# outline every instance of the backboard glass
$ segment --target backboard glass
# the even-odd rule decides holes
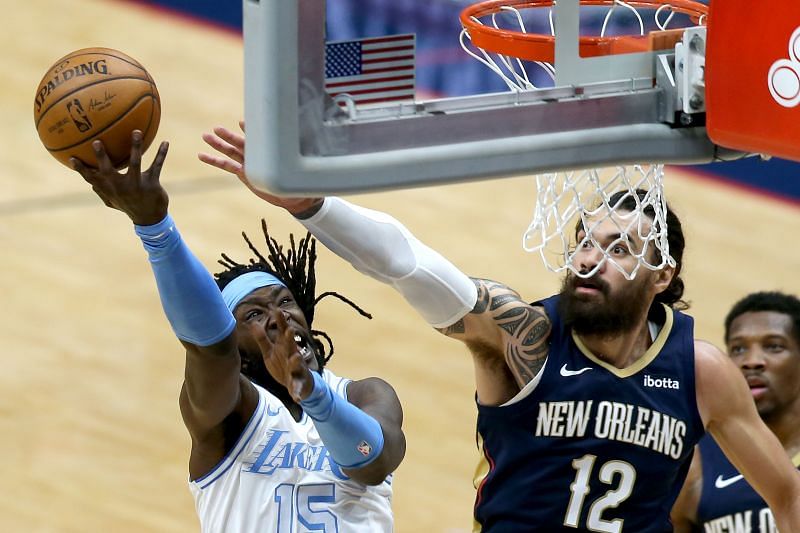
[[[684,58],[675,59],[675,49],[596,57],[580,57],[577,35],[582,32],[578,0],[560,0],[553,9],[556,75],[553,84],[532,90],[513,90],[448,97],[354,105],[347,96],[333,98],[326,91],[326,17],[338,0],[295,0],[289,1],[243,0],[245,57],[245,114],[248,142],[246,171],[257,187],[281,194],[308,195],[360,192],[499,177],[563,169],[646,162],[703,163],[731,156],[712,143],[705,132],[702,100],[689,107],[690,93],[702,84],[702,67],[699,81],[681,69]],[[686,64],[702,62],[704,28],[697,28],[681,42]],[[468,1],[417,2],[417,9],[450,9],[455,21]],[[410,20],[425,13],[411,11]]]

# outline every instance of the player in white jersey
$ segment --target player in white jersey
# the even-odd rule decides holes
[[[169,145],[162,142],[151,168],[141,171],[142,133],[135,130],[128,171],[121,174],[114,169],[101,142],[94,142],[97,168],[91,168],[74,158],[71,162],[107,206],[123,211],[132,220],[150,259],[165,314],[186,350],[185,377],[179,400],[182,415],[192,441],[189,465],[190,485],[203,532],[253,532],[300,533],[308,531],[373,533],[392,531],[391,476],[405,454],[401,406],[391,385],[377,378],[353,381],[337,377],[324,367],[334,349],[326,334],[311,328],[315,305],[315,242],[307,236],[284,251],[262,226],[269,252],[265,259],[245,236],[256,258],[242,265],[223,255],[222,264],[228,268],[214,279],[185,245],[167,209],[168,198],[158,179]],[[338,297],[368,316],[348,300],[334,293]],[[328,356],[320,337],[328,341]]]
[[[207,474],[189,483],[204,531],[256,531],[264,524],[276,524],[269,531],[288,532],[298,531],[298,521],[305,527],[317,525],[323,531],[379,532],[392,530],[391,499],[391,475],[377,486],[368,486],[347,477],[337,463],[331,459],[312,421],[305,415],[297,422],[279,399],[257,385],[259,404],[249,424],[231,453]],[[336,394],[343,394],[350,381],[336,376],[326,368],[321,375]]]

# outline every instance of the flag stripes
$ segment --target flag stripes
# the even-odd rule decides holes
[[[414,34],[400,35],[326,43],[325,78],[325,89],[331,97],[343,94],[349,95],[356,105],[407,100],[413,101],[415,96],[415,58],[416,46]]]

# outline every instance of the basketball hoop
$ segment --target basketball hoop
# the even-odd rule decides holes
[[[590,277],[607,263],[617,269],[628,279],[633,279],[641,268],[656,270],[676,264],[669,252],[666,218],[666,203],[663,192],[664,167],[661,163],[626,167],[555,172],[536,175],[537,199],[533,219],[523,237],[523,248],[530,252],[538,252],[548,270],[558,273],[568,270],[581,277]],[[551,80],[556,81],[556,26],[553,19],[553,7],[559,13],[555,0],[486,0],[465,8],[459,16],[463,27],[460,38],[462,49],[494,71],[515,92],[539,90],[525,68],[525,62],[532,62],[543,70]],[[676,14],[686,24],[703,25],[708,15],[708,7],[693,0],[575,0],[578,8],[597,9],[607,8],[599,35],[578,35],[578,55],[583,58],[673,49],[682,40],[685,27],[673,28]],[[634,14],[639,30],[629,35],[606,35],[609,22],[618,8]],[[547,9],[550,34],[527,32],[525,17],[538,9]],[[601,251],[603,256],[588,270],[576,263],[575,252],[587,247]],[[599,224],[605,224],[617,237],[610,243],[601,243],[595,238]],[[637,259],[634,264],[618,262],[620,248]],[[652,30],[647,31],[644,15],[652,11]]]
[[[462,29],[460,40],[462,48],[470,55],[493,70],[514,90],[535,89],[521,61],[532,61],[546,71],[552,79],[555,72],[555,31],[552,8],[557,4],[556,0],[487,0],[470,5],[461,11],[460,18]],[[694,0],[577,0],[582,8],[608,7],[599,36],[580,36],[578,48],[581,57],[592,57],[667,49],[673,48],[682,36],[684,28],[668,28],[676,14],[685,15],[693,25],[704,25],[708,14],[708,7]],[[605,34],[609,23],[617,8],[623,8],[633,13],[638,20],[639,32],[635,35],[609,36]],[[546,9],[550,27],[550,34],[534,33],[527,31],[523,13],[534,12],[539,9]],[[647,32],[642,14],[643,10],[651,10],[656,30]],[[510,15],[511,23],[506,27],[500,27],[500,14]],[[466,39],[482,54],[477,54],[466,45]]]
[[[667,27],[675,13],[686,14],[695,25],[702,25],[708,13],[708,7],[693,0],[579,0],[582,7],[596,6],[609,8],[600,36],[581,36],[579,44],[581,57],[590,57],[639,51],[663,49],[670,39],[659,33],[669,31]],[[526,32],[520,9],[551,8],[557,0],[488,0],[471,5],[461,11],[460,18],[463,28],[475,46],[483,50],[516,58],[550,63],[554,62],[554,47],[555,37],[551,26],[551,35]],[[604,36],[606,26],[616,7],[623,7],[633,12],[639,20],[640,35]],[[646,35],[642,18],[637,9],[654,9],[655,24],[660,30]],[[519,26],[516,30],[498,27],[496,16],[503,12],[513,13]],[[491,26],[482,23],[483,17],[491,17]],[[547,14],[552,22],[552,10]]]

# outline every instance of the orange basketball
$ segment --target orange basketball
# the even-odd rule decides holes
[[[42,79],[37,89],[34,105],[34,120],[40,139],[49,152],[62,163],[68,166],[70,157],[76,157],[87,165],[96,166],[96,159],[91,144],[96,139],[102,140],[110,158],[116,168],[126,167],[130,156],[132,130],[139,129],[143,134],[143,149],[147,149],[155,137],[160,120],[160,98],[153,79],[140,63],[119,51],[106,48],[87,48],[72,52],[55,62]]]

